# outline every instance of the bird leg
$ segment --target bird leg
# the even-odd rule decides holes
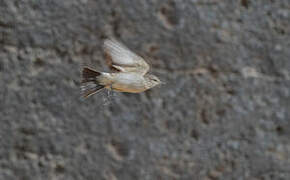
[[[108,96],[109,98],[114,95],[112,95],[113,93],[113,91],[112,84],[110,84],[108,92]]]
[[[110,103],[111,95],[112,97],[111,93],[114,93],[110,91],[113,91],[112,84],[111,84],[107,86],[106,85],[107,91],[107,97],[103,99],[104,101],[104,105],[109,105]]]

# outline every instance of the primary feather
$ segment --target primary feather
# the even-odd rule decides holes
[[[110,60],[111,60],[110,65],[111,66],[116,69],[123,72],[134,72],[142,74],[142,75],[146,74],[149,70],[149,66],[142,57],[139,56],[134,53],[130,50],[124,45],[117,41],[113,39],[106,39],[104,43],[104,51],[111,57]]]

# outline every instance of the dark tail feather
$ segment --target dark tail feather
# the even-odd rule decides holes
[[[101,73],[93,70],[87,67],[84,67],[82,71],[82,83],[90,82],[91,81],[95,81],[97,76],[101,75]]]
[[[93,70],[89,68],[85,67],[82,71],[82,78],[81,93],[84,98],[86,98],[96,93],[100,90],[104,88],[104,86],[99,84],[97,80],[97,77],[101,75],[101,73]]]

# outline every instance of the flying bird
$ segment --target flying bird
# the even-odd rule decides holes
[[[104,88],[115,91],[133,93],[139,93],[147,90],[157,85],[163,83],[157,77],[151,74],[147,74],[150,68],[144,59],[133,52],[126,47],[126,46],[114,39],[106,39],[103,46],[107,59],[108,66],[116,71],[111,73],[105,72],[99,72],[87,67],[82,68],[82,77],[81,88],[82,96],[86,98],[96,93]]]

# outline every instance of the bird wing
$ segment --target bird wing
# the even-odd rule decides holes
[[[116,40],[112,39],[108,39],[104,41],[104,50],[106,54],[107,55],[108,55],[107,61],[108,59],[108,64],[111,68],[116,69],[122,72],[134,72],[139,73],[143,75],[147,73],[148,72],[150,67],[149,66],[142,57],[141,57],[137,55],[127,48],[127,47]]]

